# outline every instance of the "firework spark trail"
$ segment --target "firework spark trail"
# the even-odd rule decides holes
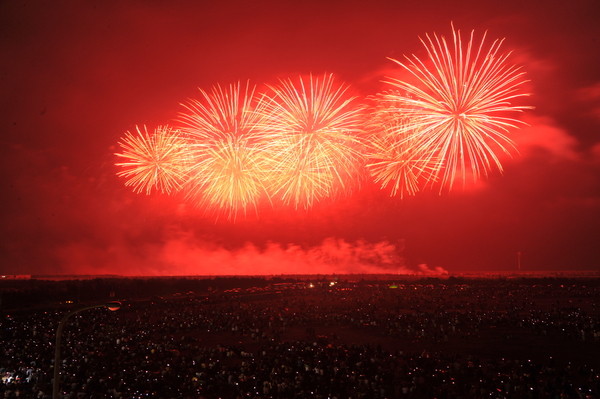
[[[359,151],[361,127],[360,122],[362,107],[354,102],[355,98],[347,96],[348,86],[336,83],[333,75],[329,74],[317,79],[311,75],[307,78],[300,78],[296,81],[291,80],[281,80],[278,86],[270,86],[272,93],[263,96],[264,130],[268,132],[269,139],[268,150],[271,155],[270,168],[273,172],[269,189],[287,205],[308,208],[321,199],[334,196],[342,192],[349,191],[356,183],[360,168],[361,156]]]
[[[507,115],[532,107],[513,105],[513,101],[529,95],[521,90],[526,81],[519,67],[506,63],[510,53],[500,54],[500,48],[503,40],[496,40],[486,49],[486,34],[477,45],[472,31],[466,47],[461,38],[460,32],[452,27],[453,39],[451,44],[442,36],[433,35],[421,40],[427,52],[429,64],[414,55],[405,57],[405,62],[393,60],[416,79],[415,85],[398,79],[390,79],[386,82],[393,86],[397,93],[390,98],[395,104],[395,111],[405,116],[409,122],[401,129],[420,131],[415,144],[419,153],[439,158],[444,165],[437,173],[442,185],[451,189],[457,179],[462,179],[464,185],[469,174],[475,180],[487,175],[492,168],[503,171],[497,152],[509,154],[516,148],[507,134],[510,129],[518,127],[522,122]]]
[[[119,143],[124,152],[114,154],[125,161],[115,164],[123,169],[116,174],[126,178],[125,186],[131,186],[136,193],[144,192],[149,195],[155,189],[164,193],[170,193],[180,190],[187,176],[189,161],[189,148],[185,140],[177,130],[164,126],[156,128],[152,134],[148,133],[147,128],[143,126],[143,132],[136,126],[137,135],[128,131]]]
[[[235,218],[238,213],[245,213],[250,206],[256,208],[260,200],[266,193],[264,185],[267,181],[261,132],[258,128],[261,116],[256,107],[260,106],[254,94],[254,89],[247,84],[243,89],[240,83],[224,89],[218,85],[214,87],[211,92],[200,90],[201,96],[200,100],[190,100],[188,104],[183,104],[186,111],[181,114],[182,130],[193,142],[194,165],[190,168],[189,181],[186,187],[188,198],[192,199],[196,204],[209,209],[226,212],[229,218]]]

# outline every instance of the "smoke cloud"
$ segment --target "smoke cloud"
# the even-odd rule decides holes
[[[307,274],[367,274],[392,273],[418,275],[440,275],[447,274],[446,270],[440,267],[431,268],[423,264],[414,269],[407,266],[402,254],[403,242],[395,244],[387,241],[369,242],[359,240],[353,242],[338,238],[326,238],[319,245],[305,247],[295,244],[285,244],[269,242],[262,246],[249,243],[235,249],[229,249],[210,241],[198,239],[191,234],[181,233],[169,239],[162,245],[148,245],[134,249],[124,246],[114,246],[105,251],[83,244],[75,244],[61,248],[58,254],[65,274],[103,274],[157,276],[212,275],[280,275]]]

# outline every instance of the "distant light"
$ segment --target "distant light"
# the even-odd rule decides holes
[[[111,311],[116,311],[120,309],[121,307],[121,303],[117,301],[113,301],[115,302],[110,302],[106,304],[106,307]]]

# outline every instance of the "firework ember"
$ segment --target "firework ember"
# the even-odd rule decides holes
[[[144,125],[143,130],[136,126],[136,134],[127,131],[119,143],[123,152],[114,154],[125,161],[115,164],[123,169],[116,174],[127,179],[124,185],[131,186],[136,193],[144,192],[149,195],[154,189],[164,193],[170,193],[180,190],[186,179],[189,163],[189,147],[180,132],[169,127],[164,126],[156,128],[150,135]]]
[[[521,90],[525,82],[524,74],[519,67],[511,65],[506,61],[511,53],[499,53],[503,40],[495,40],[488,47],[484,35],[478,43],[472,31],[468,42],[463,42],[460,31],[453,29],[452,42],[447,41],[445,37],[436,35],[426,35],[426,40],[421,40],[428,54],[428,60],[422,60],[414,55],[405,57],[404,61],[393,60],[412,76],[414,83],[391,78],[388,82],[396,90],[387,97],[394,104],[395,112],[404,116],[407,122],[397,129],[401,136],[407,133],[415,152],[431,159],[438,158],[443,166],[436,173],[442,186],[451,188],[458,179],[465,183],[469,176],[474,180],[487,175],[491,169],[502,170],[498,153],[510,154],[514,148],[513,142],[508,136],[509,130],[523,123],[510,115],[531,107],[512,104],[516,100],[529,95]]]
[[[270,190],[287,205],[308,208],[316,201],[350,190],[357,180],[361,155],[359,151],[359,135],[362,130],[360,120],[362,108],[347,94],[348,86],[335,82],[333,75],[326,75],[320,78],[311,77],[295,80],[282,80],[279,85],[271,87],[272,93],[264,96],[264,128],[269,134],[268,150],[271,155],[270,166],[272,173]]]

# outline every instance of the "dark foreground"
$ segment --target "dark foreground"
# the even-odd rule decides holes
[[[59,320],[66,311],[91,303],[120,299],[123,303],[121,310],[91,309],[72,317],[64,332],[61,390],[66,398],[507,398],[600,398],[600,278],[436,279],[389,281],[272,280],[239,278],[203,280],[181,279],[104,279],[57,282],[21,282],[4,285],[0,330],[0,397],[51,398],[55,331]]]

